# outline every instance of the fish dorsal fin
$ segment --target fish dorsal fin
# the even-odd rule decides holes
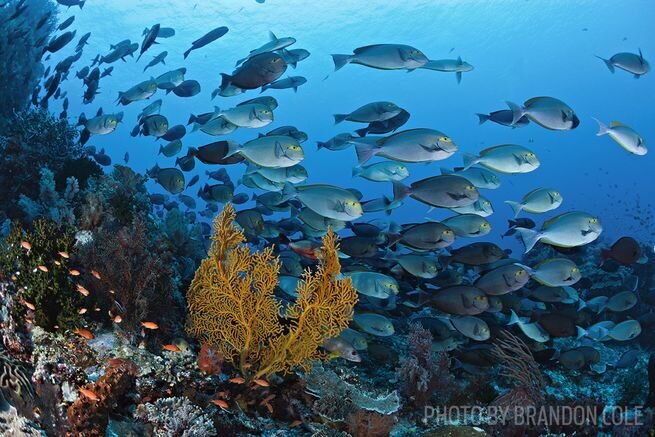
[[[96,116],[100,116],[103,115],[103,111],[102,107],[100,107],[97,112],[96,115]]]
[[[457,65],[461,65],[463,64],[462,60],[460,56],[458,56],[457,61]]]
[[[503,144],[501,145],[493,146],[485,149],[480,152],[479,155],[482,156],[492,151],[497,149],[502,148],[509,146],[509,144]]]
[[[638,49],[639,55],[639,59],[641,64],[643,65],[644,63],[644,58],[641,50],[640,48]]]
[[[574,212],[570,212],[562,214],[551,218],[543,223],[542,228],[542,230],[545,230],[557,220],[569,214],[573,213]]]
[[[398,132],[393,133],[393,134],[383,138],[377,141],[378,146],[382,146],[383,144],[389,140],[402,134],[405,134],[413,131],[417,131],[423,129],[421,128],[413,128],[415,129],[410,129]]]
[[[626,126],[626,125],[620,122],[616,121],[612,121],[610,124],[610,127],[625,126]]]
[[[275,34],[271,31],[269,31],[269,37],[271,41],[277,41],[278,39]]]
[[[546,98],[548,98],[549,97],[540,96],[539,97],[535,97],[528,99],[530,100],[525,101],[524,106],[526,107],[530,105],[538,100]]]

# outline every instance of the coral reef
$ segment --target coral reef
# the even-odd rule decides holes
[[[137,408],[136,415],[143,423],[148,424],[155,436],[165,437],[170,436],[190,437],[197,436],[214,436],[218,435],[214,427],[212,419],[197,406],[191,403],[187,398],[181,397],[175,397],[160,399],[153,403],[142,404]]]
[[[57,326],[61,328],[72,328],[78,325],[80,318],[78,311],[81,300],[80,294],[76,288],[68,266],[69,259],[62,257],[60,253],[67,253],[69,258],[73,248],[73,237],[69,230],[46,219],[38,219],[33,224],[33,230],[24,230],[16,223],[12,226],[12,230],[5,240],[0,252],[0,271],[4,277],[10,278],[18,293],[16,297],[22,304],[13,308],[38,326],[52,331]]]
[[[282,308],[273,295],[278,281],[279,261],[273,257],[272,248],[253,253],[244,243],[246,236],[234,225],[235,211],[229,203],[214,221],[214,231],[209,257],[201,263],[187,295],[189,315],[189,333],[214,347],[224,356],[226,361],[237,366],[242,375],[252,378],[268,377],[277,372],[287,373],[298,366],[308,370],[314,361],[328,358],[318,350],[324,339],[336,336],[350,321],[357,296],[349,279],[341,280],[337,278],[340,272],[340,265],[338,261],[336,236],[329,232],[323,239],[323,256],[316,271],[305,271],[299,284],[297,301],[282,312]],[[282,318],[287,321],[287,328],[279,322]]]

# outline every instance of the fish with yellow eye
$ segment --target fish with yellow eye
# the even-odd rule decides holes
[[[281,135],[273,135],[271,136],[264,136],[247,142],[241,145],[231,141],[228,145],[228,150],[226,157],[239,154],[252,163],[258,166],[268,168],[281,168],[294,166],[304,159],[304,152],[298,141],[292,137]]]
[[[540,262],[532,268],[518,264],[517,265],[525,269],[533,279],[542,284],[550,287],[571,286],[578,282],[582,276],[579,268],[574,262],[566,258],[551,258]]]
[[[464,153],[464,170],[468,170],[473,166],[477,164],[481,165],[489,169],[502,173],[511,174],[526,173],[534,171],[540,166],[540,162],[535,153],[523,146],[511,144],[504,144],[485,149],[476,156],[468,153]]]
[[[485,218],[480,215],[474,214],[462,214],[442,220],[442,224],[446,225],[454,231],[457,236],[462,237],[480,237],[487,234],[492,230],[491,225]]]

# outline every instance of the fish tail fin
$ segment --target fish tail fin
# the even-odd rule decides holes
[[[598,136],[602,136],[608,134],[610,131],[608,127],[604,123],[597,119],[593,117],[592,118],[598,123],[599,127],[599,130],[596,135]]]
[[[476,113],[476,114],[479,119],[479,125],[481,125],[483,124],[490,119],[489,115],[480,113]]]
[[[226,158],[230,156],[234,155],[240,152],[240,145],[237,143],[233,141],[228,141],[228,150],[225,156]]]
[[[612,63],[609,59],[606,59],[596,55],[597,58],[603,61],[611,73],[614,73],[615,71],[614,65]]]
[[[508,220],[508,227],[510,228],[518,226],[518,224],[515,220],[509,219]]]
[[[333,61],[335,66],[335,70],[333,71],[337,71],[347,64],[351,62],[353,56],[349,55],[336,54],[332,54]]]
[[[506,103],[512,112],[513,117],[511,125],[515,125],[525,114],[525,108],[515,103],[510,101],[506,101]]]
[[[511,310],[511,314],[509,322],[508,321],[507,326],[515,325],[516,324],[520,323],[520,319],[518,315],[516,314],[514,310]]]
[[[184,59],[186,59],[189,55],[192,50],[192,48],[189,48],[188,50],[184,52],[183,57],[184,55]]]
[[[221,81],[220,90],[223,90],[230,86],[232,82],[232,76],[225,73],[221,73]]]
[[[411,188],[398,181],[393,181],[393,202],[398,202],[409,196],[411,192]]]
[[[196,122],[196,124],[195,122],[191,131],[191,132],[195,132],[199,130],[201,126],[200,124]]]
[[[523,208],[523,206],[521,203],[513,201],[505,201],[506,205],[507,203],[513,211],[514,215],[514,218],[518,217]],[[511,224],[512,222],[510,221],[510,226],[514,226]]]
[[[577,336],[576,340],[579,340],[587,336],[588,334],[587,330],[578,325],[576,325],[577,332]]]
[[[87,120],[85,115],[83,111],[79,116],[77,126],[83,125],[85,124]]]
[[[78,5],[80,8],[80,10],[82,10],[84,5],[86,1],[87,0],[83,0],[79,2]]]
[[[334,115],[335,124],[338,124],[345,120],[348,116],[348,114],[334,114],[333,117]]]
[[[386,196],[382,196],[383,199],[385,204],[385,213],[387,216],[391,215],[393,209],[400,206],[403,203],[399,201],[397,202],[392,201]]]
[[[442,269],[445,270],[451,265],[453,259],[451,255],[441,255],[443,256],[438,256],[438,258],[437,259]]]
[[[534,230],[525,228],[517,227],[516,229],[525,247],[525,253],[529,252],[539,240],[541,238],[542,234]]]
[[[368,132],[368,127],[364,127],[366,128],[363,128],[355,130],[355,134],[356,132],[359,137],[365,137]]]
[[[479,157],[475,155],[467,153],[463,153],[463,161],[464,165],[463,170],[467,170],[471,167],[476,164],[480,161]]]
[[[352,170],[352,177],[355,177],[360,176],[363,170],[362,167],[358,166],[354,166]]]
[[[187,124],[188,125],[192,124],[193,123],[197,120],[197,118],[194,114],[190,114]]]
[[[378,149],[376,146],[364,143],[356,143],[355,147],[358,160],[358,164],[362,164],[366,162],[372,158],[376,153]]]
[[[327,143],[318,141],[317,144],[317,150],[319,150],[323,148],[325,148]]]
[[[211,96],[211,100],[212,100],[220,93],[220,89],[216,89],[212,91]]]

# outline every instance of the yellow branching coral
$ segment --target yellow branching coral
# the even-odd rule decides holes
[[[229,203],[214,221],[211,247],[207,259],[203,260],[197,271],[187,296],[189,315],[188,332],[213,347],[224,356],[226,361],[238,367],[244,376],[255,378],[267,377],[276,372],[288,372],[297,367],[309,369],[313,361],[326,359],[327,355],[319,352],[319,348],[325,339],[338,335],[350,322],[357,299],[357,294],[349,278],[339,280],[340,268],[337,252],[337,236],[329,231],[323,239],[323,254],[315,271],[307,269],[300,279],[297,291],[299,296],[295,303],[283,309],[273,294],[278,280],[280,264],[270,248],[254,253],[245,243],[245,236],[233,223],[235,216],[234,208]]]

